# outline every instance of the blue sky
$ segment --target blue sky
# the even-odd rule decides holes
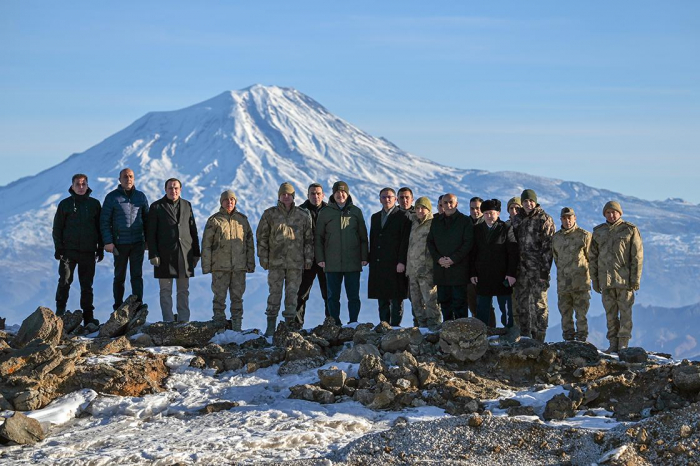
[[[258,83],[294,87],[317,100],[334,113],[374,135],[386,137],[401,148],[447,165],[496,171],[511,170],[576,181],[649,199],[678,197],[700,204],[700,190],[696,186],[700,163],[700,1],[485,2],[281,2],[219,1],[191,2],[48,2],[3,0],[0,4],[0,159],[3,163],[0,185],[35,173],[94,145],[149,111],[179,109],[221,93]]]

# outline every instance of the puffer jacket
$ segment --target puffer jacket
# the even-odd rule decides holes
[[[519,247],[520,256],[518,276],[522,277],[527,276],[549,281],[551,268],[553,260],[552,247],[552,238],[556,229],[552,218],[538,204],[530,213],[526,213],[524,209],[514,217],[512,224]]]
[[[642,272],[643,260],[643,248],[641,235],[637,227],[631,223],[620,219],[613,224],[604,223],[594,228],[591,244],[590,255],[590,271],[592,284],[595,291],[599,292],[603,290],[612,288],[632,290],[639,290]]]
[[[312,220],[309,212],[294,205],[288,212],[283,203],[279,202],[277,206],[266,209],[261,218],[256,231],[257,253],[262,267],[268,269],[301,269],[312,266],[314,257]]]
[[[429,276],[432,280],[433,270],[433,260],[428,248],[427,239],[431,226],[433,218],[433,215],[430,211],[421,222],[414,213],[410,218],[412,223],[409,239],[406,275],[410,277],[420,277]]]
[[[107,194],[102,209],[100,217],[100,229],[105,244],[132,244],[145,242],[148,219],[149,204],[145,194],[134,187],[129,194],[122,187],[118,186],[115,190]]]
[[[62,254],[67,251],[90,252],[94,253],[102,250],[103,245],[100,230],[100,220],[101,206],[98,200],[90,197],[92,190],[88,187],[87,193],[81,196],[75,193],[72,188],[69,188],[70,197],[63,199],[58,205],[54,218],[52,234],[56,253]]]
[[[317,262],[325,262],[325,272],[362,272],[362,262],[368,262],[368,237],[366,224],[361,210],[353,204],[352,197],[349,195],[342,211],[335,201],[334,197],[331,197],[328,206],[321,210],[318,215],[315,236],[315,255]]]
[[[202,273],[207,274],[213,272],[254,272],[255,266],[255,257],[253,234],[246,216],[235,210],[230,214],[222,207],[217,213],[209,217],[204,230],[201,249]]]
[[[575,225],[567,230],[562,229],[556,232],[552,240],[552,248],[554,260],[557,268],[557,288],[558,292],[590,291],[591,285],[589,270],[589,254],[592,237],[591,233]]]

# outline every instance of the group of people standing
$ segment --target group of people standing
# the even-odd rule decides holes
[[[439,197],[435,214],[427,196],[415,200],[411,188],[383,188],[379,194],[380,210],[371,216],[369,233],[361,210],[354,204],[347,182],[337,181],[326,204],[322,185],[313,182],[307,189],[307,200],[297,207],[295,188],[287,181],[279,187],[277,204],[264,211],[255,233],[259,265],[268,272],[267,335],[274,333],[280,309],[288,325],[303,327],[306,306],[314,281],[318,279],[326,314],[340,325],[340,291],[344,283],[350,323],[358,321],[361,304],[359,294],[361,269],[369,265],[368,298],[377,300],[380,320],[395,326],[401,326],[404,300],[410,298],[415,326],[436,328],[442,321],[472,316],[495,328],[494,296],[501,313],[501,324],[524,336],[544,341],[548,323],[547,295],[552,261],[556,262],[559,305],[564,340],[587,340],[587,318],[591,287],[602,295],[607,317],[610,352],[626,347],[631,336],[633,293],[639,289],[643,258],[641,237],[636,226],[621,219],[622,207],[613,200],[602,208],[606,221],[589,233],[578,226],[573,208],[561,209],[561,229],[557,232],[552,218],[538,205],[535,191],[527,189],[507,202],[508,221],[501,220],[501,200],[471,198],[469,216],[459,211],[458,197],[451,192]],[[201,246],[191,203],[180,197],[182,183],[173,177],[165,182],[165,196],[149,205],[144,193],[134,187],[134,172],[127,168],[119,173],[119,187],[107,195],[103,205],[91,197],[86,174],[74,174],[69,197],[59,203],[53,226],[55,256],[59,263],[59,281],[56,297],[57,314],[64,314],[76,266],[81,287],[81,304],[85,324],[95,323],[92,286],[96,263],[104,259],[104,251],[114,254],[114,310],[122,305],[127,266],[130,272],[132,293],[143,300],[142,265],[146,249],[160,288],[160,305],[164,321],[189,321],[189,279],[200,261],[203,274],[212,274],[213,319],[226,326],[226,296],[230,295],[231,329],[241,330],[246,274],[255,272],[255,246],[248,218],[236,209],[237,197],[230,189],[220,195],[220,209],[206,221]],[[173,310],[173,285],[176,289],[176,314]]]

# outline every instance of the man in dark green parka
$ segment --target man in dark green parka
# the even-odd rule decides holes
[[[360,275],[363,267],[368,264],[368,239],[367,230],[362,211],[354,205],[350,195],[348,185],[342,181],[338,181],[333,186],[333,194],[327,207],[320,211],[318,215],[315,234],[315,256],[319,266],[323,268],[326,275],[328,291],[328,306],[330,314],[340,326],[340,293],[341,285],[345,280],[345,288],[348,301],[349,319],[351,323],[357,321],[361,305],[359,295]]]
[[[69,189],[70,197],[63,199],[59,204],[54,218],[52,234],[55,248],[55,257],[59,262],[59,280],[56,295],[56,314],[60,316],[65,313],[71,285],[74,277],[74,273],[77,265],[81,292],[80,304],[83,312],[84,324],[97,323],[94,318],[93,293],[93,283],[95,272],[95,263],[104,259],[104,254],[99,222],[101,210],[100,202],[96,199],[90,197],[91,190],[88,186],[88,177],[83,174],[75,174],[72,179],[72,184]]]
[[[434,281],[437,286],[438,300],[440,302],[444,321],[468,317],[467,306],[467,284],[469,277],[469,256],[473,243],[473,224],[469,217],[463,214],[457,209],[458,201],[456,195],[449,193],[443,196],[442,203],[444,212],[433,219],[427,241],[429,250],[434,262]]]

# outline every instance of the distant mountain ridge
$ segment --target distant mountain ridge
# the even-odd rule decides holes
[[[320,182],[329,194],[331,185],[339,179],[347,181],[356,204],[363,209],[366,216],[379,209],[378,192],[383,186],[410,186],[417,196],[427,196],[434,200],[446,191],[458,194],[464,212],[469,198],[475,195],[505,201],[528,187],[536,190],[540,203],[556,220],[561,206],[575,207],[581,226],[588,229],[603,221],[601,209],[606,201],[617,198],[622,204],[626,219],[639,225],[645,244],[644,276],[637,302],[654,305],[681,306],[700,301],[700,206],[677,200],[647,201],[578,183],[513,172],[492,172],[451,168],[405,152],[384,138],[374,137],[338,117],[311,98],[294,89],[257,85],[238,91],[229,91],[181,110],[149,113],[95,146],[31,177],[26,177],[0,188],[0,223],[0,314],[9,318],[8,324],[18,322],[40,304],[52,307],[56,280],[56,264],[52,257],[51,224],[58,201],[66,195],[73,173],[87,172],[94,197],[100,200],[117,185],[118,170],[128,166],[136,171],[136,186],[147,193],[150,202],[163,196],[163,181],[172,176],[183,181],[183,197],[191,201],[196,211],[200,235],[207,217],[218,209],[219,193],[231,187],[239,197],[238,208],[247,215],[254,229],[264,209],[275,203],[279,183],[289,181],[297,188],[297,205],[304,201],[307,184]],[[246,319],[260,320],[266,294],[265,274],[259,273],[250,278],[246,298]],[[198,276],[192,283],[193,318],[210,318],[211,310],[210,278]],[[111,258],[97,268],[98,317],[105,317],[111,301]],[[157,286],[153,283],[151,267],[145,264],[146,294],[157,320]],[[376,321],[376,303],[366,301],[361,312]],[[69,307],[78,293],[76,283]],[[471,157],[465,154],[465,166]]]

